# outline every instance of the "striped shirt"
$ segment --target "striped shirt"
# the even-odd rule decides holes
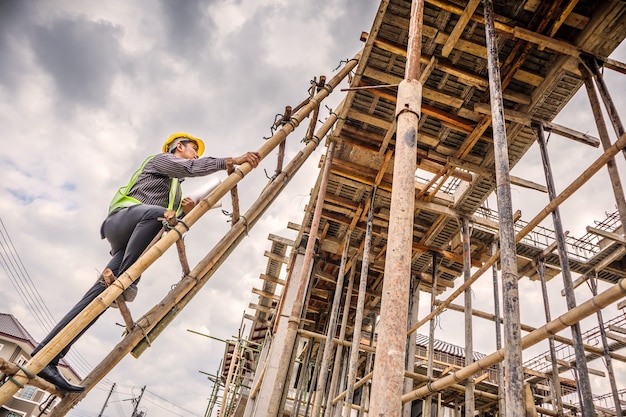
[[[141,203],[151,205],[158,205],[167,208],[168,204],[170,187],[172,178],[178,178],[182,182],[183,178],[190,177],[205,176],[226,168],[226,158],[203,157],[196,159],[188,159],[180,158],[171,153],[162,153],[154,156],[146,165],[128,195],[140,201]],[[182,198],[182,190],[179,185],[173,207],[178,207]]]

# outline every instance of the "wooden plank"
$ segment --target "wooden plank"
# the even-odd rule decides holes
[[[281,285],[285,285],[286,283],[286,281],[282,279],[265,274],[260,274],[260,278],[265,281],[268,282],[277,284]]]
[[[592,233],[597,235],[619,243],[626,244],[626,238],[623,236],[619,234],[611,232],[589,226],[587,226],[586,229],[587,233]]]
[[[575,46],[567,42],[561,41],[532,31],[521,27],[515,27],[513,30],[513,35],[517,38],[536,44],[541,49],[546,48],[556,52],[577,58],[580,54],[580,50]]]
[[[280,300],[281,296],[276,294],[265,291],[256,288],[252,288],[252,293],[260,296],[263,297],[278,301]]]
[[[282,244],[286,246],[292,246],[296,243],[293,240],[283,237],[273,234],[269,234],[268,239],[272,241],[273,242]]]
[[[510,180],[512,185],[516,185],[521,187],[538,191],[542,192],[547,194],[548,191],[546,186],[518,177],[510,175]]]
[[[451,32],[449,38],[443,46],[441,54],[445,57],[448,57],[454,48],[456,43],[462,34],[469,21],[473,15],[477,7],[481,0],[470,0],[462,14],[459,17],[455,26]]]
[[[609,325],[609,330],[611,331],[620,333],[626,335],[626,328],[614,325]]]
[[[611,339],[621,343],[626,344],[626,337],[622,336],[620,336],[614,333],[608,332],[607,335],[607,337]]]
[[[249,306],[250,309],[256,310],[270,314],[274,314],[275,313],[275,309],[267,307],[252,303],[250,303]]]
[[[264,256],[265,256],[272,260],[286,264],[288,263],[289,259],[288,257],[279,255],[274,253],[270,251],[265,251]]]
[[[600,139],[582,132],[579,132],[561,125],[557,124],[553,122],[542,122],[545,130],[551,131],[559,135],[576,141],[593,147],[598,148],[600,144]]]

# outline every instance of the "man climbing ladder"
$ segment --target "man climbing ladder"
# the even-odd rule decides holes
[[[148,157],[141,166],[132,176],[128,184],[117,191],[110,205],[108,215],[101,226],[101,237],[107,239],[111,246],[111,259],[106,267],[111,270],[115,278],[123,273],[138,259],[161,229],[162,224],[159,218],[163,218],[166,210],[174,210],[179,217],[186,214],[196,205],[192,199],[182,197],[181,180],[188,177],[205,176],[224,169],[230,164],[239,165],[248,162],[252,167],[256,167],[261,159],[259,152],[248,152],[240,156],[231,158],[201,157],[205,149],[203,141],[186,133],[175,133],[166,140],[162,148],[162,153]],[[32,352],[32,357],[49,342],[107,287],[105,281],[101,275],[95,283]],[[84,387],[71,384],[62,376],[57,367],[59,360],[66,355],[75,341],[97,320],[98,316],[61,350],[38,375],[61,390],[67,392],[82,392]],[[133,301],[137,293],[138,278],[122,293],[125,301]]]

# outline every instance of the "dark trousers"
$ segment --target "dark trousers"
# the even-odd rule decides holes
[[[162,223],[156,219],[164,216],[165,208],[151,205],[137,205],[127,208],[119,209],[108,216],[103,223],[101,229],[102,238],[106,238],[110,244],[112,257],[106,267],[111,269],[116,277],[125,272],[141,255],[162,227]],[[83,296],[80,300],[60,321],[32,352],[33,357],[40,350],[65,327],[88,305],[107,288],[101,275],[94,284]],[[50,363],[56,366],[61,358],[65,356],[73,344],[100,317],[98,316],[79,333]],[[138,277],[134,284],[138,282]]]

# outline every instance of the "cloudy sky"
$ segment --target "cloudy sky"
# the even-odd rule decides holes
[[[205,139],[208,155],[229,156],[260,148],[277,113],[304,100],[313,77],[334,76],[333,69],[360,50],[360,31],[369,31],[379,2],[371,0],[295,1],[280,0],[146,1],[139,3],[112,0],[107,2],[2,0],[0,4],[0,118],[1,143],[0,230],[8,234],[29,279],[49,309],[49,319],[38,320],[14,286],[12,275],[0,269],[0,311],[14,314],[37,340],[81,297],[108,260],[108,244],[99,238],[99,228],[113,194],[147,156],[157,152],[171,132],[186,131]],[[128,357],[69,414],[73,416],[97,416],[113,383],[118,384],[105,416],[130,415],[130,398],[147,385],[142,405],[152,415],[204,415],[211,386],[202,372],[216,373],[224,348],[223,343],[189,333],[189,329],[227,340],[236,334],[244,311],[253,299],[251,288],[261,286],[258,274],[265,271],[268,233],[296,237],[286,226],[289,221],[299,223],[317,172],[320,149],[209,283],[139,360]],[[70,360],[83,376],[108,353],[121,336],[119,312],[111,309],[76,345]],[[137,299],[130,307],[136,318],[159,301],[180,276],[176,255],[171,251],[144,274]],[[185,239],[192,267],[229,228],[228,217],[215,209],[198,222]],[[573,233],[581,237],[585,226],[614,208],[605,180],[587,188],[587,198],[607,202],[589,207],[584,199],[574,204]],[[557,189],[561,189],[600,152],[556,137],[550,147],[569,146],[567,154],[560,152]],[[252,203],[275,169],[275,155],[269,157],[239,185],[242,211]],[[593,120],[581,98],[557,121],[594,135]],[[512,173],[544,184],[538,153],[532,153]],[[288,159],[301,148],[302,129],[289,136],[287,148]],[[547,201],[544,196],[523,216],[529,220]],[[528,201],[524,190],[514,190],[514,200]],[[624,90],[624,80],[614,76],[612,88]],[[331,108],[340,101],[338,90],[328,103]],[[449,328],[442,327],[442,339],[453,335]],[[624,109],[624,97],[615,97],[619,108]],[[626,61],[624,48],[614,57]],[[225,198],[223,208],[228,211],[231,203]],[[528,292],[539,291],[535,282]],[[199,183],[188,181],[187,190]],[[489,345],[479,347],[489,354]],[[323,109],[320,120],[329,113]]]

